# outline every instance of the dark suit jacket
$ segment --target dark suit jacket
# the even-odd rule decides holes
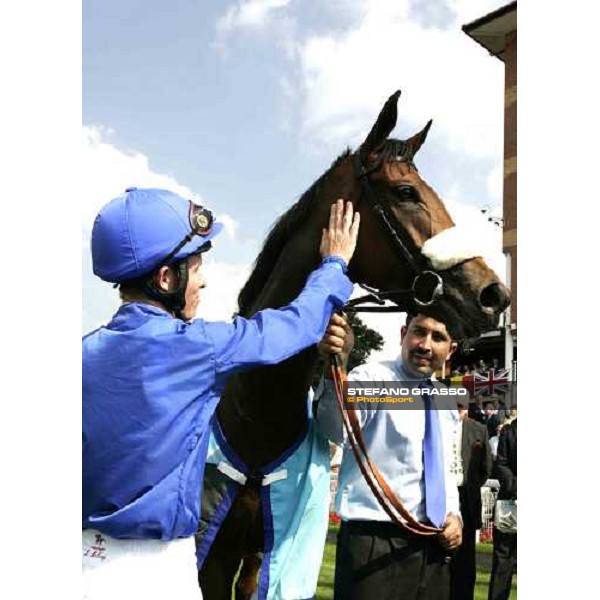
[[[487,426],[488,437],[494,437],[497,433],[498,426],[500,425],[500,419],[495,413],[488,418],[486,418],[485,422],[486,428]]]
[[[495,475],[500,483],[499,499],[517,499],[517,418],[508,425],[503,428],[499,439],[497,457],[495,468]]]
[[[476,421],[480,423],[485,423],[485,415],[482,407],[479,406],[474,402],[469,403],[468,410],[468,417],[471,419]]]
[[[460,508],[464,524],[472,529],[478,529],[482,527],[481,516],[482,509],[481,500],[481,488],[492,472],[492,457],[488,442],[488,434],[486,426],[468,418],[462,424],[462,445],[461,449],[464,477],[462,489],[459,489],[461,504]]]

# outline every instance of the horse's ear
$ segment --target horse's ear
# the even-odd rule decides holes
[[[396,124],[397,116],[397,101],[402,91],[398,90],[391,95],[385,103],[376,121],[361,147],[360,153],[363,161],[365,161],[366,157],[386,140]]]
[[[420,148],[424,142],[427,136],[429,130],[432,124],[432,120],[429,120],[425,127],[421,131],[410,138],[406,142],[410,149],[410,156],[414,157],[414,156]]]

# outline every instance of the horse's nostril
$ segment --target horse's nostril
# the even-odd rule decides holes
[[[480,295],[480,303],[483,307],[492,309],[496,312],[501,312],[507,308],[510,303],[510,294],[505,286],[500,283],[495,283],[489,285],[483,289]]]

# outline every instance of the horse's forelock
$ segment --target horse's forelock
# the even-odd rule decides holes
[[[400,159],[405,161],[417,169],[413,162],[414,154],[412,147],[409,142],[411,140],[403,140],[395,138],[388,138],[376,151],[378,155],[375,162],[376,168],[381,165],[387,163],[394,162]]]

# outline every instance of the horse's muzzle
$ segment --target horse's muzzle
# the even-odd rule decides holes
[[[492,310],[495,314],[499,314],[505,310],[509,306],[511,298],[510,295],[510,291],[501,283],[493,283],[484,288],[480,293],[479,300],[480,305],[484,308]]]

